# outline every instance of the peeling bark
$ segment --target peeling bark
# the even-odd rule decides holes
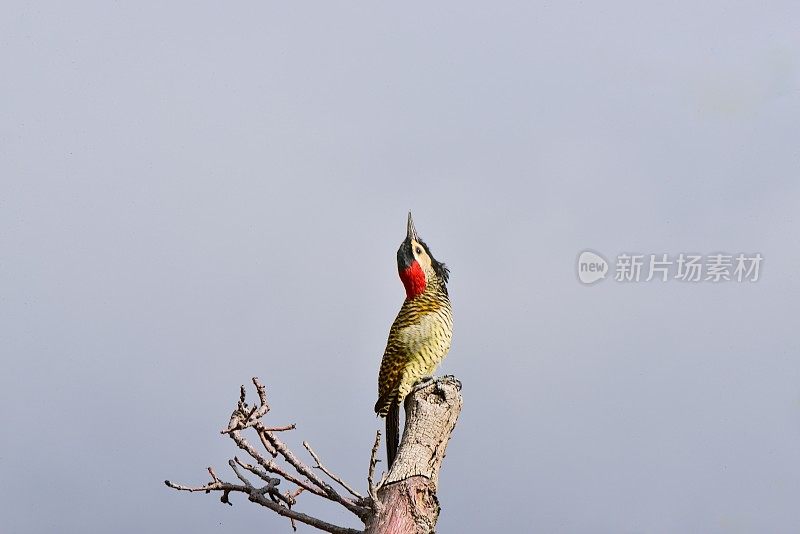
[[[436,494],[439,474],[447,445],[460,413],[463,401],[460,392],[460,382],[452,376],[447,376],[419,385],[405,400],[406,422],[398,455],[378,491],[379,506],[376,515],[369,520],[365,534],[428,534],[434,532],[440,509]]]

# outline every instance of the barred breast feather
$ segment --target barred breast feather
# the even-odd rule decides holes
[[[379,398],[374,409],[380,416],[385,416],[393,402],[398,402],[405,398],[417,381],[432,374],[448,352],[451,344],[453,324],[451,306],[446,293],[438,291],[431,291],[405,301],[391,328],[379,373]]]

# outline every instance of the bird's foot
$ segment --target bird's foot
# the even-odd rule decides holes
[[[459,391],[462,389],[462,385],[460,380],[453,375],[445,375],[440,378],[443,382],[453,382],[456,386]]]
[[[417,391],[424,388],[430,384],[435,381],[435,377],[431,375],[431,376],[424,377],[417,381],[412,388],[412,392]]]

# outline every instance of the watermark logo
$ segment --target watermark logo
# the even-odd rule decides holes
[[[600,254],[587,250],[581,253],[578,258],[578,276],[580,281],[585,284],[591,284],[605,278],[607,272],[609,267],[608,263]]]
[[[718,253],[705,255],[681,253],[677,255],[661,254],[632,254],[622,253],[617,256],[614,268],[614,281],[619,282],[666,282],[672,280],[695,283],[700,282],[758,282],[763,258],[760,253],[748,254],[742,253],[734,254]],[[591,284],[605,278],[609,265],[602,256],[587,249],[578,256],[578,279],[585,284]]]

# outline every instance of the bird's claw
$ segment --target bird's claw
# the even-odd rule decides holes
[[[422,378],[415,383],[411,391],[417,391],[429,385],[436,380],[434,376],[428,376]]]

